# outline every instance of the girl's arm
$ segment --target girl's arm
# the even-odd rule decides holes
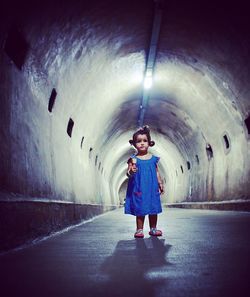
[[[156,167],[157,178],[158,180],[159,190],[161,194],[164,194],[164,187],[163,182],[161,177],[157,166]]]
[[[131,172],[132,168],[132,163],[128,162],[128,167],[126,175],[129,177],[133,174]]]

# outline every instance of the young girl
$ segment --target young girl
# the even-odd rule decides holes
[[[160,198],[160,194],[164,193],[163,183],[158,170],[157,164],[160,158],[150,154],[148,151],[149,146],[154,146],[155,142],[151,140],[149,126],[145,126],[137,130],[133,135],[133,139],[128,142],[137,149],[137,154],[131,156],[127,163],[128,165],[127,175],[129,178],[125,204],[125,214],[130,214],[136,216],[136,221],[137,229],[134,235],[135,238],[144,238],[143,230],[145,215],[149,215],[149,224],[150,230],[149,235],[156,236],[161,236],[163,231],[157,230],[157,214],[162,212]]]

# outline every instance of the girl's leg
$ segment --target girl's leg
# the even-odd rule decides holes
[[[152,228],[156,228],[157,224],[157,217],[158,219],[157,214],[153,214],[155,215],[149,215],[149,222],[150,230]]]
[[[143,229],[145,216],[137,216],[136,219],[137,231],[139,229]]]
[[[156,236],[162,236],[162,232],[161,230],[157,230],[156,225],[157,227],[157,218],[158,218],[157,214],[153,215],[149,215],[149,222],[150,230],[149,235]]]
[[[143,230],[145,216],[137,216],[136,219],[136,225],[137,229],[134,235],[135,238],[142,238],[144,237]]]

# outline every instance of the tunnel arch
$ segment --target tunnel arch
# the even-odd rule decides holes
[[[154,1],[116,1],[112,0],[74,1],[74,5],[65,3],[59,6],[57,1],[44,1],[35,5],[29,1],[25,1],[13,10],[10,2],[1,14],[0,40],[3,45],[0,55],[0,64],[4,74],[0,78],[1,104],[0,133],[1,140],[0,155],[0,167],[1,193],[18,196],[22,200],[35,201],[39,199],[76,205],[100,206],[101,212],[109,206],[116,207],[120,205],[126,188],[126,161],[133,151],[128,142],[137,127],[139,109],[143,93],[143,80],[152,24]],[[249,21],[243,5],[219,7],[215,11],[212,2],[201,7],[198,0],[180,6],[177,1],[162,1],[163,14],[153,78],[153,86],[150,90],[144,122],[150,126],[156,145],[151,151],[161,157],[160,169],[166,183],[166,192],[162,203],[228,201],[233,199],[238,201],[249,199],[249,116],[250,112],[249,59],[250,40],[247,30]],[[21,64],[16,62],[6,49],[14,25],[28,47]]]

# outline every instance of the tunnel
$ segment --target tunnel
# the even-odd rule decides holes
[[[220,209],[249,210],[249,194],[250,160],[249,145],[250,123],[249,12],[244,1],[231,2],[173,1],[132,0],[122,1],[26,1],[21,2],[9,1],[2,2],[0,38],[1,43],[0,60],[1,69],[0,82],[1,113],[0,122],[0,183],[1,251],[12,249],[111,210],[123,207],[127,184],[127,159],[135,150],[128,142],[135,130],[142,125],[149,125],[155,145],[151,152],[161,158],[159,167],[166,189],[161,201],[164,207],[211,208]],[[151,86],[143,84],[149,73]]]

